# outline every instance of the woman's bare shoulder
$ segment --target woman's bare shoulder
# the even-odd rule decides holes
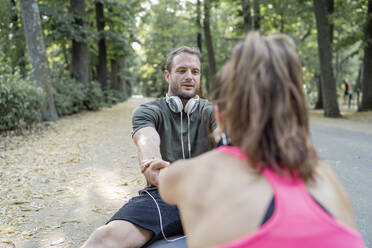
[[[171,164],[170,168],[174,168],[174,170],[181,172],[183,171],[194,172],[194,170],[199,170],[203,169],[207,166],[209,165],[211,166],[220,160],[223,156],[224,155],[215,150],[210,151],[193,158],[185,160],[179,160]]]
[[[203,168],[202,164],[207,164],[207,161],[210,161],[214,155],[215,151],[211,151],[190,159],[184,160],[178,160],[169,165],[168,167],[161,170],[159,176],[159,191],[164,200],[170,204],[174,204],[177,200],[178,196],[182,195],[182,189],[185,189],[184,185],[189,183],[189,179],[193,177],[191,175],[200,174],[200,168]]]
[[[338,178],[330,165],[324,161],[320,160],[316,168],[315,175],[315,184],[309,183],[309,190],[320,203],[327,209],[328,209],[333,216],[344,224],[355,229],[357,229],[351,202],[347,192]]]

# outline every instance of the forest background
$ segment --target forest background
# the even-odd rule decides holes
[[[207,98],[213,89],[213,78],[231,54],[232,49],[238,41],[243,39],[246,32],[258,29],[262,34],[285,33],[295,41],[304,72],[304,89],[309,107],[323,109],[325,117],[340,117],[340,105],[345,104],[343,80],[347,80],[354,95],[352,102],[358,111],[372,110],[372,0],[178,0],[72,0],[68,1],[52,0],[43,1],[31,0],[0,0],[0,131],[22,128],[43,120],[53,121],[64,115],[72,114],[84,110],[94,110],[125,100],[133,94],[157,97],[165,96],[168,86],[163,77],[165,57],[172,49],[184,45],[198,47],[202,54],[202,66],[203,70],[201,95]]]

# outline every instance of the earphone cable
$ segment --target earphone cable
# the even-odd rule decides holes
[[[190,122],[189,113],[187,113],[188,121],[188,128],[187,133],[188,131],[188,144],[189,158],[191,158],[191,150],[190,135]]]
[[[184,145],[183,140],[183,127],[182,122],[183,124],[182,117],[182,111],[180,112],[181,120],[181,133],[180,131],[181,139],[181,143],[182,149],[183,159],[185,159]]]
[[[156,200],[147,190],[142,190],[145,192],[150,196],[155,203],[158,211],[160,224],[161,231],[164,238],[167,242],[173,242],[181,239],[186,238],[186,236],[182,236],[174,239],[167,239],[167,237],[165,235],[163,230],[162,219],[160,208]]]

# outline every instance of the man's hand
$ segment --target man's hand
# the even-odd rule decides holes
[[[142,162],[141,171],[143,173],[147,180],[147,181],[153,185],[158,186],[158,179],[160,170],[167,167],[169,164],[170,163],[159,158],[156,158],[152,159],[143,163]]]

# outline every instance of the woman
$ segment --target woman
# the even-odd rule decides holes
[[[310,138],[307,109],[302,88],[302,72],[293,41],[285,35],[274,35],[262,38],[258,32],[247,34],[245,41],[237,45],[231,58],[218,75],[214,94],[215,108],[215,115],[221,129],[229,134],[232,146],[221,146],[213,151],[192,159],[176,162],[161,172],[159,182],[161,195],[165,201],[178,206],[187,238],[189,247],[328,247],[365,247],[356,226],[349,198],[329,165],[319,159]]]

